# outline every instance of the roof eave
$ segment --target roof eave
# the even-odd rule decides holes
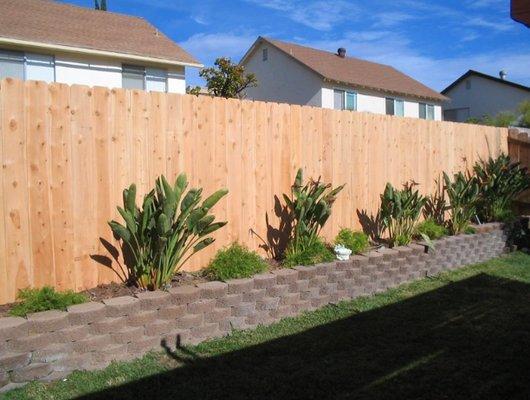
[[[203,64],[155,57],[138,55],[129,53],[125,53],[79,47],[64,45],[31,41],[4,37],[0,37],[0,44],[3,44],[30,47],[40,49],[64,51],[64,52],[90,55],[94,55],[125,60],[137,61],[161,64],[168,65],[201,68],[204,66]]]
[[[441,97],[436,97],[420,96],[415,94],[400,92],[369,86],[340,81],[324,77],[325,82],[335,83],[356,88],[375,91],[388,94],[406,97],[422,100],[427,100],[439,102],[444,102],[450,100],[448,97],[441,95]]]

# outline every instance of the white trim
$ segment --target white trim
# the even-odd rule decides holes
[[[148,62],[169,65],[187,66],[192,67],[202,68],[203,64],[190,63],[153,57],[144,56],[100,50],[89,49],[85,48],[61,45],[51,44],[8,38],[0,37],[0,44],[6,44],[32,47],[42,49],[56,50],[80,54],[84,54],[104,56],[113,58],[117,58],[121,60],[130,60]]]

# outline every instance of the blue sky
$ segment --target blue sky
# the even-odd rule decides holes
[[[264,0],[172,0],[107,0],[110,11],[140,16],[148,20],[191,53],[205,65],[211,65],[217,56],[228,56],[237,62],[255,39],[261,35],[333,51],[342,46],[347,48],[347,55],[391,65],[437,90],[441,90],[470,68],[497,76],[500,69],[505,69],[510,80],[530,86],[530,29],[512,20],[509,15],[509,0]],[[188,72],[188,83],[201,84],[197,70]],[[67,0],[66,2],[89,7],[93,7],[93,0]]]

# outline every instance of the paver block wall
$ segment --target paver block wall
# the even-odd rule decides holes
[[[173,349],[178,345],[195,344],[208,339],[225,335],[233,329],[244,329],[266,324],[332,303],[378,292],[424,276],[493,258],[505,252],[506,237],[501,224],[487,224],[477,227],[477,234],[445,238],[435,241],[435,250],[416,244],[388,249],[384,248],[361,255],[352,256],[350,260],[278,270],[249,278],[173,288],[166,292],[161,291],[140,293],[134,297],[129,296],[71,306],[67,312],[54,310],[32,314],[25,318],[12,317],[0,318],[0,391],[5,391],[34,380],[50,381],[64,377],[74,370],[89,370],[103,368],[114,360],[126,360],[138,357],[151,350],[166,348]]]

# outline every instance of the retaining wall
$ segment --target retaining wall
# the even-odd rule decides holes
[[[477,234],[443,238],[435,242],[435,251],[418,244],[389,249],[385,248],[352,258],[348,261],[334,262],[308,267],[302,266],[291,269],[282,269],[248,278],[173,288],[166,292],[145,292],[132,297],[127,296],[72,306],[66,311],[48,311],[32,314],[26,318],[10,317],[0,319],[0,391],[6,391],[34,380],[50,381],[64,377],[74,370],[89,370],[103,368],[114,360],[124,360],[136,358],[149,351],[168,347],[173,350],[177,344],[195,344],[210,338],[226,335],[233,329],[251,328],[261,324],[266,324],[332,303],[378,292],[428,275],[493,258],[505,252],[506,236],[500,224],[486,224],[477,228]]]

